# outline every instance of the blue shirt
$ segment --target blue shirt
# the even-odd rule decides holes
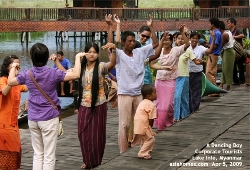
[[[144,84],[153,84],[152,78],[152,74],[148,63],[146,66],[145,64],[145,69],[144,80]],[[145,44],[141,44],[141,46],[143,46],[148,45],[147,41]],[[138,41],[139,43],[141,42],[139,41]]]
[[[67,70],[71,67],[70,61],[68,59],[64,58],[61,62],[60,60],[60,64]],[[53,67],[54,68],[56,68],[55,64]]]
[[[116,69],[114,68],[113,67],[110,71],[111,74],[115,77],[116,77]],[[113,78],[109,75],[107,76],[111,79]]]
[[[212,52],[212,54],[217,55],[219,56],[221,52],[222,48],[222,37],[221,33],[217,28],[215,31],[215,44],[217,45],[216,50],[215,48]],[[211,45],[212,41],[212,37],[210,36],[209,44]]]

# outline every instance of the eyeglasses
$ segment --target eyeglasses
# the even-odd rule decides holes
[[[143,34],[139,34],[144,38],[145,38],[149,39],[150,37],[151,36],[147,36]]]

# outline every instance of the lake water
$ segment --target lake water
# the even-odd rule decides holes
[[[69,37],[68,42],[61,42],[61,40],[57,41],[55,37],[57,32],[32,32],[31,35],[31,40],[28,44],[24,43],[21,43],[21,33],[0,33],[0,65],[2,65],[4,58],[9,55],[15,55],[20,58],[21,66],[21,71],[32,67],[32,62],[29,53],[30,49],[32,45],[39,42],[44,44],[48,47],[50,55],[51,54],[55,53],[60,50],[64,52],[64,57],[69,59],[73,68],[74,64],[75,58],[76,53],[83,51],[87,41],[85,37],[76,37],[75,42],[73,37]],[[61,117],[67,117],[75,113],[72,111],[67,111],[68,107],[72,107],[73,98],[69,97],[60,97],[60,104],[62,108],[66,110]],[[99,56],[100,60],[106,62],[109,60],[107,55],[107,51],[100,48]],[[19,125],[19,127],[24,129],[28,128],[27,123],[28,122],[24,122]],[[28,93],[22,93],[21,102],[28,98]],[[106,42],[95,41],[99,46],[99,47],[105,44]],[[53,64],[53,61],[48,61],[47,65],[52,68]],[[73,32],[68,35],[73,36]]]
[[[0,33],[0,48],[1,46],[0,55],[0,62],[2,66],[3,59],[7,56],[12,54],[18,56],[20,60],[21,64],[21,70],[31,68],[32,64],[29,53],[30,49],[32,45],[39,42],[44,44],[48,47],[50,54],[55,53],[60,50],[64,52],[64,57],[69,59],[71,63],[72,67],[74,66],[75,56],[78,52],[83,51],[86,44],[86,37],[76,37],[74,42],[74,37],[69,37],[68,42],[61,42],[61,38],[59,41],[59,37],[56,41],[56,32],[32,32],[31,35],[31,40],[28,44],[24,43],[21,43],[21,33]],[[73,98],[60,98],[62,108],[66,107],[73,102]],[[107,62],[109,60],[107,54],[106,50],[100,49],[99,57],[101,61]],[[27,97],[29,93],[23,93],[21,101],[24,101]],[[99,46],[99,47],[105,44],[106,42],[95,41]],[[53,64],[53,61],[48,61],[47,65],[52,68]],[[73,36],[73,32],[68,35]]]

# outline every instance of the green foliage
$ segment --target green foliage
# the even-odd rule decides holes
[[[3,8],[13,8],[17,7],[24,8],[61,8],[65,7],[65,5],[66,1],[64,0],[1,0],[0,3],[0,7]],[[68,3],[70,7],[73,7],[73,0],[68,0]]]
[[[5,32],[1,32],[0,35],[0,42],[12,41],[15,40],[20,41],[21,33],[19,32],[10,32],[12,33]],[[31,34],[32,39],[41,38],[43,37],[46,32],[33,32],[29,33]]]
[[[183,7],[192,7],[194,6],[193,1],[194,0],[140,0],[138,1],[139,3],[139,8],[166,8]]]
[[[250,38],[244,38],[243,41],[243,47],[246,49],[250,49]]]

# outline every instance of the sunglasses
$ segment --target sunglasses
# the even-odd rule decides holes
[[[151,36],[147,36],[143,34],[139,34],[144,38],[145,38],[149,39],[150,37]]]

